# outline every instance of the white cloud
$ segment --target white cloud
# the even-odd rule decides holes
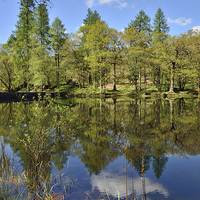
[[[175,23],[179,25],[185,26],[193,22],[192,21],[189,17],[189,19],[187,19],[183,17],[180,17],[174,20],[170,18],[167,18],[167,21],[170,23]]]
[[[131,9],[134,9],[136,7],[133,5],[132,4]]]
[[[76,27],[75,29],[79,29],[81,27],[85,25],[85,24],[82,23],[81,25]]]
[[[117,0],[99,0],[99,4],[106,4],[111,3]]]
[[[191,29],[194,31],[198,31],[199,33],[200,29],[200,26],[196,26]]]
[[[86,5],[91,8],[94,4],[94,0],[86,0]]]
[[[87,6],[91,8],[92,6],[97,4],[101,5],[106,4],[116,3],[118,4],[118,8],[122,9],[123,8],[127,7],[128,5],[128,3],[124,0],[86,0],[86,2],[85,2]]]
[[[98,189],[100,192],[104,193],[105,191],[113,196],[117,198],[119,194],[121,199],[126,197],[126,190],[128,195],[131,195],[133,191],[132,178],[128,177],[127,180],[127,186],[125,180],[125,176],[118,175],[114,174],[111,174],[107,172],[101,172],[98,176],[92,175],[91,178],[92,190]],[[158,193],[166,198],[170,197],[169,196],[169,191],[161,184],[153,181],[148,178],[145,178],[145,185],[146,193]],[[142,181],[140,177],[136,177],[135,179],[134,177],[134,192],[136,199],[141,199],[143,195],[143,188]]]
[[[119,2],[119,6],[118,6],[120,9],[125,8],[129,5],[128,4],[127,2]]]

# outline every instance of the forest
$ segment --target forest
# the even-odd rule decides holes
[[[49,1],[20,0],[19,5],[19,18],[16,24],[16,28],[10,36],[6,44],[0,44],[0,92],[33,91],[51,91],[58,92],[67,91],[72,88],[76,88],[82,90],[90,88],[98,90],[100,93],[104,93],[108,84],[112,86],[111,90],[116,91],[120,85],[131,88],[135,93],[144,93],[153,90],[159,92],[171,92],[189,90],[199,92],[200,82],[200,35],[198,31],[190,30],[186,33],[174,36],[169,35],[169,27],[162,9],[158,8],[152,23],[150,18],[142,9],[125,28],[124,32],[122,32],[110,27],[101,17],[97,10],[93,11],[89,8],[85,19],[83,19],[83,24],[76,33],[68,33],[60,18],[56,18],[50,26],[49,21]]]

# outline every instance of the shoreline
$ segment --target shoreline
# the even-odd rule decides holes
[[[22,102],[38,100],[40,98],[43,100],[44,97],[49,97],[54,98],[58,96],[62,98],[114,98],[119,97],[140,98],[164,98],[168,99],[185,98],[200,98],[200,96],[197,91],[192,93],[192,92],[183,91],[178,93],[172,92],[141,92],[135,93],[134,91],[126,93],[122,93],[124,92],[119,90],[115,91],[109,90],[111,91],[104,91],[104,93],[99,94],[97,90],[95,93],[87,91],[87,95],[85,92],[81,93],[77,93],[63,92],[57,93],[59,92],[0,92],[0,103]]]

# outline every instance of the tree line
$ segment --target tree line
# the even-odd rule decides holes
[[[149,85],[156,87],[159,92],[164,91],[184,90],[187,85],[193,89],[199,90],[200,84],[200,74],[199,69],[200,59],[199,55],[200,49],[200,34],[196,31],[191,30],[185,33],[175,36],[170,36],[166,18],[161,8],[158,9],[151,25],[151,18],[142,10],[136,15],[134,20],[129,23],[123,32],[110,28],[106,22],[102,20],[98,12],[88,9],[87,17],[83,20],[83,24],[76,33],[67,34],[64,25],[60,19],[56,17],[51,25],[49,24],[48,5],[49,1],[39,1],[36,5],[34,0],[20,0],[20,9],[19,18],[16,24],[16,29],[11,35],[6,44],[0,45],[0,87],[2,91],[17,91],[21,90],[32,91],[47,89],[59,91],[61,85],[73,82],[77,84],[80,88],[91,87],[100,88],[100,92],[105,85],[109,83],[113,83],[113,90],[116,90],[116,85],[127,83],[133,85],[136,92],[146,90]]]

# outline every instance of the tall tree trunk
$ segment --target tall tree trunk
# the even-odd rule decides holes
[[[127,181],[127,171],[126,158],[126,151],[127,147],[125,147],[125,158],[124,156],[125,162],[125,174],[126,188],[126,200],[128,200],[128,187],[127,184],[128,186]]]
[[[158,71],[158,91],[161,92],[161,75],[160,70],[160,66],[159,64]]]
[[[156,102],[156,122],[159,126],[160,124],[160,109],[161,103],[161,99],[158,99]]]
[[[182,87],[181,80],[181,76],[179,74],[178,81],[179,90],[180,92],[182,88],[181,85]]]
[[[200,77],[198,73],[197,82],[197,89],[199,93],[200,85]]]
[[[59,54],[57,54],[57,87],[59,91]]]
[[[97,73],[97,69],[96,67],[95,76],[95,86],[96,90],[98,88],[97,81],[98,83]]]
[[[26,71],[27,75],[26,73],[27,77],[27,92],[29,92],[29,74],[28,73],[29,65],[27,63],[27,73]]]
[[[43,92],[43,78],[41,81],[41,92]]]
[[[101,93],[102,86],[101,79],[101,75],[100,77],[100,95]]]
[[[139,99],[139,122],[141,122],[141,99]]]
[[[145,172],[144,174],[145,169],[144,158],[144,156],[142,156],[142,167],[141,174],[142,178],[141,176],[142,181],[142,185],[143,189],[144,200],[146,200],[146,191],[145,178]]]
[[[171,127],[170,131],[175,130],[174,117],[174,109],[173,100],[170,100],[170,117]]]
[[[146,98],[144,98],[144,115],[143,120],[145,125],[146,119]]]
[[[141,91],[141,68],[139,68],[139,91]]]
[[[175,64],[176,63],[172,62],[171,73],[171,77],[170,90],[172,92],[174,92],[174,74]]]
[[[101,72],[102,68],[100,66],[100,94],[101,96],[102,83],[102,70]]]
[[[116,91],[116,63],[114,63],[114,69],[113,67],[114,71],[114,75],[113,86],[113,90]]]
[[[113,121],[114,125],[114,133],[118,132],[116,130],[116,99],[113,99],[114,109],[114,123]]]
[[[11,76],[9,74],[9,87],[8,85],[9,89],[9,92],[11,92]]]
[[[196,110],[197,118],[197,123],[196,121],[197,125],[198,131],[199,129],[200,120],[199,111],[199,106],[200,108],[199,103],[199,99],[198,97]]]
[[[138,91],[137,82],[137,77],[135,75],[134,81],[136,93]]]
[[[88,84],[91,85],[92,85],[92,76],[90,72],[88,75]]]
[[[146,92],[146,82],[147,84],[146,77],[146,66],[144,66],[144,89]]]
[[[84,88],[84,71],[82,67],[82,88]]]

